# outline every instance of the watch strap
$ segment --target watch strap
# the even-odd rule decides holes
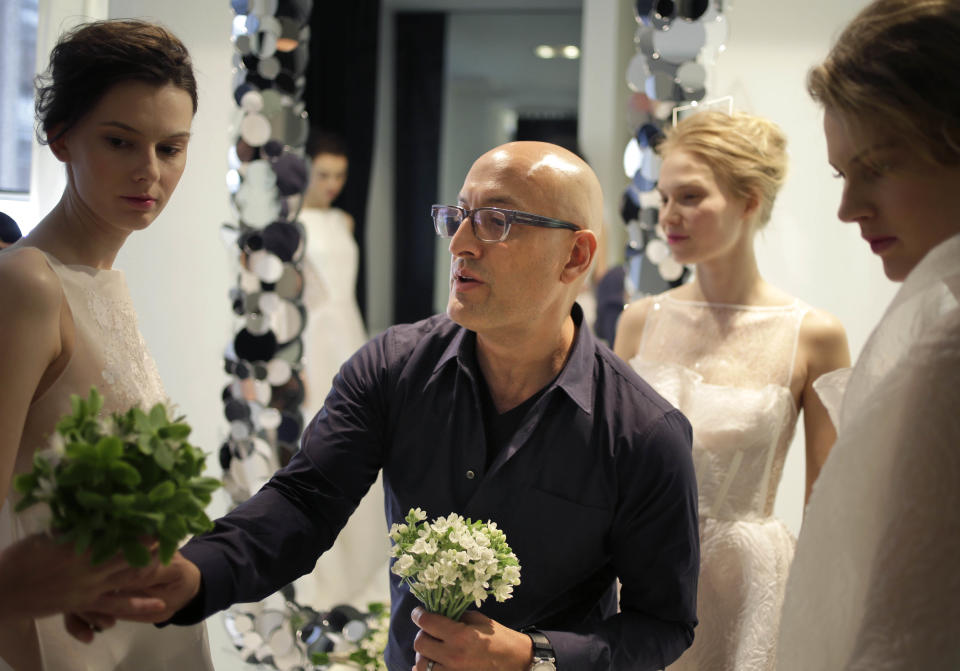
[[[538,630],[531,628],[523,630],[523,633],[530,637],[533,644],[533,654],[534,662],[543,661],[555,662],[554,652],[551,644],[547,636]]]

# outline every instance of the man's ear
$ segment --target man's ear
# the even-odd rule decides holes
[[[575,238],[566,264],[563,269],[561,280],[567,282],[571,282],[589,271],[593,260],[596,254],[598,245],[596,235],[591,230],[581,230],[574,233]]]
[[[69,132],[64,132],[64,124],[60,123],[55,126],[47,133],[47,137],[51,137],[55,138],[48,143],[51,151],[58,160],[65,163],[70,162],[70,157],[67,139]]]

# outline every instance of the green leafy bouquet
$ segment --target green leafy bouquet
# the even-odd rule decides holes
[[[52,515],[50,526],[61,542],[73,542],[78,555],[89,549],[95,565],[121,552],[131,566],[146,566],[152,555],[144,540],[156,539],[160,561],[168,564],[183,537],[213,528],[204,510],[220,483],[217,479],[199,476],[204,469],[205,453],[186,442],[192,428],[180,417],[170,420],[168,408],[158,402],[148,413],[138,407],[100,419],[103,397],[92,387],[88,399],[71,395],[72,412],[58,421],[51,448],[35,454],[32,472],[15,477],[14,488],[24,496],[15,509],[19,511],[39,503],[48,505]]]
[[[490,594],[500,603],[512,596],[513,587],[520,584],[520,564],[507,543],[505,534],[492,522],[472,521],[454,513],[427,523],[425,511],[417,508],[410,510],[403,524],[392,524],[389,535],[393,542],[392,555],[397,558],[390,570],[399,576],[428,610],[457,621],[472,602],[478,607]]]

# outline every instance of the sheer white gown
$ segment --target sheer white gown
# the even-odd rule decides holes
[[[98,270],[84,266],[66,266],[44,253],[47,262],[59,278],[75,327],[74,351],[66,368],[53,385],[30,405],[13,473],[30,471],[34,452],[46,446],[57,420],[70,410],[70,394],[87,395],[91,386],[96,386],[105,399],[104,412],[123,411],[136,404],[147,407],[166,399],[157,369],[141,337],[123,273],[118,270]],[[26,619],[0,628],[0,671],[9,671],[11,665],[3,661],[16,650],[29,661],[17,671],[40,669],[47,671],[155,670],[160,671],[208,671],[212,669],[204,625],[158,629],[152,625],[123,622],[100,634],[89,644],[80,643],[67,634],[60,615],[36,620]],[[11,491],[0,513],[0,549],[27,535],[44,530],[46,523],[36,506],[20,513],[12,512],[17,496]],[[18,253],[43,254],[36,250],[26,249]]]
[[[305,281],[303,299],[307,312],[307,325],[303,336],[306,391],[303,414],[308,422],[321,408],[335,376],[344,362],[366,342],[367,338],[355,295],[359,251],[345,212],[337,208],[303,209],[299,216],[307,235],[304,269]],[[379,478],[363,499],[338,537],[333,547],[321,556],[313,573],[297,581],[298,601],[324,610],[344,602],[364,610],[370,601],[386,602],[389,598],[388,567],[389,542],[387,537],[382,486]]]
[[[693,428],[693,457],[698,481],[701,548],[701,568],[698,595],[698,619],[694,643],[669,669],[752,671],[773,669],[781,604],[795,541],[783,522],[772,516],[776,492],[797,420],[797,409],[789,388],[795,361],[800,325],[808,308],[798,301],[783,307],[757,307],[681,301],[664,294],[652,299],[637,356],[629,362],[642,377],[689,418]]]
[[[814,384],[838,425],[838,438],[811,493],[783,608],[778,664],[779,671],[960,669],[960,383],[960,238],[959,234],[935,247],[910,273],[867,342],[853,370],[825,375]]]

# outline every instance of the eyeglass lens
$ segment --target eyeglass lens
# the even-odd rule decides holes
[[[475,234],[481,241],[501,241],[507,225],[506,217],[503,213],[492,210],[480,210],[472,212],[471,219]],[[458,229],[462,221],[462,212],[458,209],[450,207],[441,207],[436,209],[435,219],[438,232],[446,237],[452,237]]]

